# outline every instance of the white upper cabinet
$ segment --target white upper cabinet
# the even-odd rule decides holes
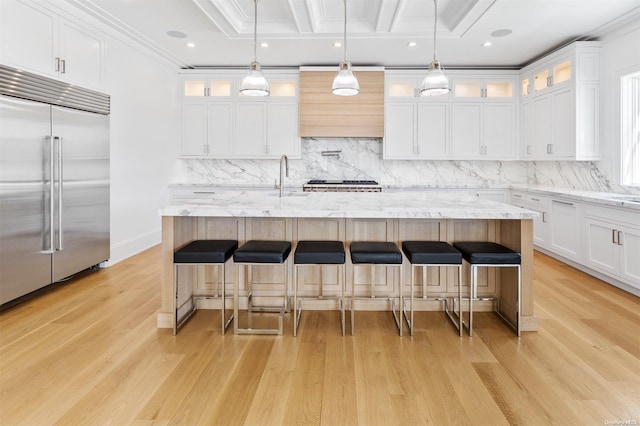
[[[293,158],[300,157],[300,141],[298,129],[298,71],[272,73],[264,72],[271,86],[271,95],[267,97],[244,96],[238,93],[242,78],[247,70],[226,70],[224,71],[186,71],[181,74],[180,86],[181,100],[181,156],[186,157],[219,158],[279,158],[282,154]]]
[[[424,75],[414,72],[389,70],[385,74],[385,135],[383,153],[384,159],[450,159],[515,159],[517,151],[517,92],[516,88],[517,80],[515,72],[495,75],[484,75],[478,72],[447,71],[453,91],[444,96],[420,97],[418,89]]]
[[[517,152],[517,126],[516,79],[515,75],[502,75],[490,76],[455,74],[452,77],[453,94],[452,99],[451,132],[452,158],[457,159],[515,159]]]
[[[600,42],[576,42],[524,68],[520,73],[521,117],[520,150],[521,158],[537,160],[595,160],[599,158],[599,60]]]
[[[385,76],[385,134],[383,148],[383,159],[450,159],[450,95],[427,97],[420,97],[418,89],[423,77],[415,72],[399,71],[386,71]]]
[[[0,61],[5,64],[48,76],[81,86],[100,90],[104,90],[104,80],[105,42],[103,37],[87,27],[78,24],[41,6],[35,2],[24,0],[1,0],[0,5]]]

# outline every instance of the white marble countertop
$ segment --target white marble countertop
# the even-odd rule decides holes
[[[535,185],[513,185],[511,189],[530,192],[552,197],[557,196],[567,199],[578,201],[583,201],[605,205],[626,208],[640,211],[640,195],[627,194],[607,192],[601,192],[577,190],[563,188],[539,186]]]
[[[361,193],[338,193],[286,192],[284,197],[280,198],[277,191],[253,191],[240,190],[234,191],[213,192],[205,197],[186,201],[159,209],[160,216],[230,217],[322,217],[345,218],[424,218],[467,219],[534,219],[538,213],[501,203],[483,199],[465,193],[401,192]]]
[[[548,196],[559,196],[577,201],[583,201],[605,205],[626,208],[640,211],[640,195],[606,192],[601,192],[535,185],[506,185],[498,187],[482,187],[450,184],[452,185],[389,186],[383,186],[383,192],[387,194],[401,192],[408,192],[413,194],[423,192],[432,194],[443,191],[457,192],[462,193],[473,190],[507,190],[512,189],[526,191]],[[207,193],[217,191],[274,191],[273,185],[264,184],[224,185],[216,185],[209,183],[177,182],[169,184],[169,188],[197,188]],[[285,186],[289,192],[301,191],[301,186]]]

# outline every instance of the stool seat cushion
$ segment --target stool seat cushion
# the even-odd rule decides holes
[[[294,256],[294,264],[345,264],[345,252],[343,243],[340,241],[299,241],[296,248]]]
[[[462,264],[462,257],[461,253],[446,242],[436,241],[406,241],[402,243],[402,249],[409,261],[413,264]]]
[[[452,245],[461,252],[464,259],[471,264],[492,264],[515,265],[521,263],[521,254],[499,244],[492,242],[457,242]]]
[[[287,241],[270,241],[252,240],[247,242],[235,251],[234,256],[234,262],[239,263],[283,263],[287,258],[291,250],[291,243]]]
[[[238,241],[234,240],[195,240],[185,246],[174,252],[174,263],[223,263],[231,257],[238,245]]]
[[[402,264],[402,254],[395,243],[391,242],[352,242],[350,246],[351,257],[352,263],[357,264],[363,263],[366,264]]]

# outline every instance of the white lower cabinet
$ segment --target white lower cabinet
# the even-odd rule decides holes
[[[545,253],[559,256],[561,260],[566,259],[573,261],[573,265],[593,274],[600,273],[600,277],[609,277],[607,281],[635,294],[640,295],[629,287],[640,289],[640,210],[628,208],[542,195],[535,191],[511,190],[510,199],[512,205],[539,212],[539,216],[534,222],[534,243],[537,248],[544,249]]]
[[[613,208],[588,206],[587,214],[585,218],[586,235],[587,239],[585,264],[590,267],[606,274],[614,276],[636,288],[640,288],[640,213],[636,214],[629,213]]]
[[[549,212],[550,208],[549,204],[550,200],[548,198],[538,195],[533,195],[517,191],[512,191],[511,198],[511,204],[515,205],[519,207],[534,211],[538,213],[538,217],[534,219],[533,228],[533,239],[536,246],[543,248],[548,248],[549,244],[549,226],[550,216]]]
[[[564,200],[552,199],[550,205],[551,226],[550,237],[550,248],[559,254],[571,260],[580,261],[580,221],[578,204]]]

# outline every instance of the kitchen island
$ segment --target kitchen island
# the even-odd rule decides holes
[[[205,197],[160,209],[159,213],[162,217],[162,305],[156,321],[159,328],[172,328],[175,298],[173,254],[176,249],[195,239],[237,239],[240,244],[251,239],[292,241],[293,248],[298,240],[341,240],[347,249],[351,241],[392,241],[401,246],[402,241],[414,240],[465,241],[495,241],[522,254],[522,331],[536,331],[537,325],[533,310],[533,221],[537,213],[470,195],[426,192],[394,193],[326,193],[290,192],[279,198],[278,192],[258,191],[213,191]],[[442,302],[433,298],[454,297],[457,293],[457,274],[450,268],[430,268],[424,277],[420,268],[416,268],[416,292],[419,300],[425,288],[428,298],[416,304],[415,310],[442,310]],[[515,289],[513,285],[500,286],[501,282],[511,283],[515,278],[512,268],[495,268],[482,271],[479,278],[479,296],[500,298],[502,313],[511,318],[515,315]],[[402,285],[404,294],[409,295],[411,266],[405,261],[402,284],[398,271],[380,266],[374,275],[376,294],[381,296],[379,305],[368,303],[363,309],[389,309],[383,299],[397,294],[398,285]],[[214,295],[218,293],[218,279],[211,267],[181,268],[179,282],[191,282],[192,286],[181,286],[180,303],[193,295]],[[325,295],[340,294],[337,267],[324,265],[321,272],[312,268],[299,276],[299,292],[302,296],[316,294],[319,277],[322,273]],[[285,283],[292,290],[291,274],[269,266],[253,267],[252,283],[260,285],[264,295],[277,294]],[[347,291],[355,279],[355,294],[369,294],[372,285],[368,268],[357,268],[356,273],[347,261]],[[213,297],[197,301],[199,308],[217,308],[220,301]],[[231,290],[237,277],[234,265],[228,265],[226,287]],[[317,309],[337,309],[337,304],[330,299],[317,304]],[[475,303],[474,310],[491,310],[491,302]],[[463,292],[468,291],[468,270],[466,264],[463,273]],[[244,295],[242,286],[239,294]]]

